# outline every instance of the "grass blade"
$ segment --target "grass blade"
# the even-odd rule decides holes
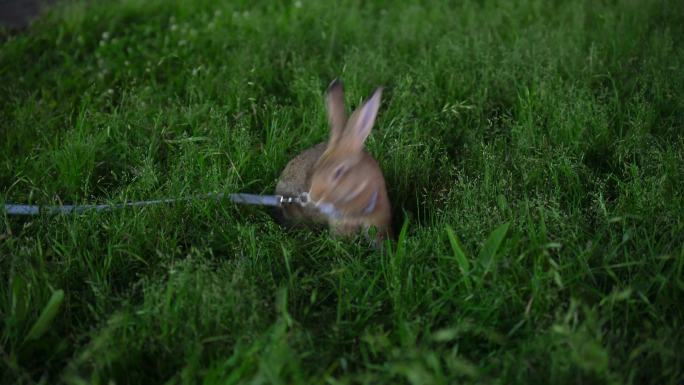
[[[446,231],[452,250],[455,259],[463,275],[466,286],[470,291],[471,287],[471,283],[469,275],[470,273],[470,264],[464,252],[461,247],[459,242],[452,228],[448,225],[446,225]]]
[[[10,315],[18,322],[23,322],[28,310],[28,300],[27,285],[23,278],[17,274],[11,277],[11,306]]]
[[[48,329],[58,312],[64,299],[64,294],[63,290],[58,290],[54,292],[38,318],[31,328],[26,337],[26,341],[36,340],[43,336]]]
[[[510,224],[510,222],[506,222],[493,231],[489,236],[482,247],[478,255],[478,260],[484,268],[485,275],[490,270],[494,260],[494,257],[500,246],[506,234]]]

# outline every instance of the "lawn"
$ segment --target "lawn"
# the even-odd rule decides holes
[[[23,32],[0,31],[0,202],[49,204],[114,202],[186,196],[214,191],[272,193],[281,170],[298,152],[328,138],[324,88],[337,76],[345,82],[348,107],[358,106],[378,86],[385,86],[379,117],[366,146],[383,168],[393,209],[395,241],[375,250],[362,239],[334,239],[328,232],[281,228],[266,209],[209,200],[70,216],[9,217],[0,213],[0,384],[64,383],[347,384],[683,384],[684,374],[684,7],[680,0],[646,1],[374,1],[173,1],[121,0],[108,2],[71,1],[47,14]]]

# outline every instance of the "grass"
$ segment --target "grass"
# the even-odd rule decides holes
[[[364,242],[332,240],[326,232],[284,231],[263,209],[202,201],[97,214],[30,218],[0,217],[0,382],[8,384],[57,383],[274,383],[383,384],[521,383],[680,384],[684,382],[684,53],[684,8],[679,1],[600,1],[326,2],[241,2],[123,0],[110,2],[68,2],[20,33],[0,33],[0,201],[44,204],[114,202],[219,191],[270,192],[289,158],[328,136],[322,94],[329,81],[338,76],[345,80],[348,103],[356,105],[378,85],[387,86],[378,121],[368,146],[385,171],[399,239],[384,251],[370,250]]]

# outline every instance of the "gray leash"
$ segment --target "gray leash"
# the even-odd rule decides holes
[[[286,197],[279,195],[262,195],[242,193],[211,193],[204,195],[189,197],[129,202],[117,204],[97,204],[75,205],[44,206],[36,205],[12,204],[4,204],[4,211],[7,215],[22,216],[34,216],[42,214],[54,215],[57,214],[77,214],[92,210],[99,212],[130,207],[141,207],[166,203],[203,199],[214,199],[219,200],[224,199],[227,195],[229,200],[235,203],[279,207],[285,204],[297,204],[303,206],[309,204],[308,194],[304,193],[293,197]]]

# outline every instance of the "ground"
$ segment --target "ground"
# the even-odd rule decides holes
[[[535,384],[680,384],[684,382],[684,76],[684,13],[680,1],[548,1],[282,2],[121,0],[109,2],[70,1],[56,7],[23,31],[0,31],[0,201],[19,203],[90,203],[174,197],[218,191],[271,192],[288,159],[327,136],[323,91],[335,76],[344,80],[350,109],[381,85],[386,86],[378,120],[367,146],[385,172],[397,231],[395,242],[375,250],[362,240],[337,240],[324,231],[282,229],[264,209],[207,201],[75,216],[0,217],[0,383],[12,384],[53,383],[124,383]]]
[[[52,4],[56,0],[0,0],[0,26],[14,30],[25,28],[33,21],[39,17],[48,5]]]

